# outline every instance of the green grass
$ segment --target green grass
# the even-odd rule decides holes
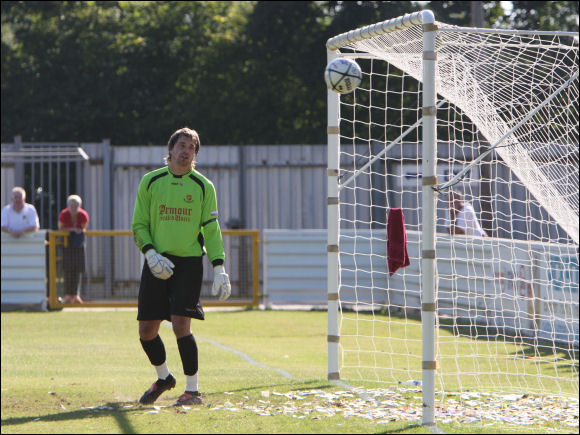
[[[204,322],[192,321],[192,330],[197,339],[200,356],[199,384],[206,401],[203,407],[183,409],[170,406],[183,391],[184,381],[181,363],[172,330],[165,322],[160,332],[166,347],[168,365],[178,381],[177,388],[164,394],[154,406],[140,406],[135,402],[156,377],[140,345],[137,332],[136,311],[74,311],[44,313],[2,313],[1,387],[2,433],[391,433],[432,433],[420,424],[420,414],[407,420],[398,419],[389,422],[337,413],[330,417],[318,408],[347,409],[357,397],[339,396],[344,388],[327,382],[326,312],[258,311],[209,311]],[[570,430],[556,422],[541,426],[519,429],[455,422],[438,425],[447,433],[505,433],[550,429],[563,431]],[[313,393],[298,400],[281,395],[287,393],[305,394],[314,391],[337,394],[331,402]],[[403,393],[400,400],[407,401],[408,406],[420,404],[420,392],[410,390]],[[351,385],[387,389],[393,386],[353,381]],[[408,364],[406,357],[394,355],[389,358],[394,366]],[[414,337],[408,345],[412,353],[420,352]],[[410,319],[406,328],[416,330],[419,324]],[[396,324],[391,324],[392,340],[398,333]],[[256,363],[252,363],[231,350],[242,353]],[[401,348],[386,347],[385,352],[395,350],[400,354]],[[269,416],[258,415],[261,410]]]
[[[439,329],[437,358],[441,367],[438,373],[444,379],[445,391],[473,390],[504,391],[508,385],[511,392],[533,393],[538,394],[548,392],[558,395],[578,396],[578,358],[572,358],[567,348],[553,349],[550,342],[534,348],[532,340],[508,336],[483,327],[471,328],[453,328],[443,324]],[[342,322],[341,342],[349,352],[345,353],[345,366],[356,367],[341,372],[351,378],[356,377],[355,372],[360,372],[363,378],[394,382],[407,379],[408,372],[415,374],[414,379],[421,379],[422,341],[422,329],[419,318],[375,316],[357,313],[344,313]],[[361,366],[369,368],[360,370]]]

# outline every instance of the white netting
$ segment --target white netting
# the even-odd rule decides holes
[[[437,113],[438,153],[437,173],[440,185],[450,180],[497,143],[501,142],[452,187],[470,203],[488,237],[447,234],[447,189],[442,190],[437,205],[437,287],[439,386],[446,391],[469,390],[535,393],[578,396],[578,48],[570,36],[482,32],[467,32],[438,22],[436,82],[439,106]],[[391,383],[421,378],[421,128],[412,128],[421,120],[422,31],[419,25],[347,45],[341,51],[356,55],[364,76],[362,86],[352,94],[340,96],[340,210],[339,265],[341,377]],[[402,208],[405,219],[410,265],[390,275],[387,266],[387,216],[392,208]]]
[[[528,115],[549,98],[553,99],[503,141],[496,151],[542,205],[567,232],[575,242],[579,244],[578,195],[578,175],[570,181],[570,166],[578,166],[578,43],[568,36],[466,32],[458,30],[453,31],[451,26],[439,23],[439,27],[446,30],[438,31],[437,58],[438,72],[436,84],[438,93],[462,111],[476,125],[479,132],[490,144],[494,144],[518,125]],[[388,33],[379,37],[350,44],[346,48],[371,53],[419,80],[422,73],[421,26],[414,26],[403,31]]]

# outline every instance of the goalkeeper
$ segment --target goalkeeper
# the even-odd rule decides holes
[[[138,299],[139,336],[143,348],[156,371],[158,379],[143,395],[139,400],[141,404],[151,404],[164,392],[176,386],[176,380],[167,367],[165,347],[158,333],[162,320],[171,321],[186,378],[185,391],[174,404],[175,406],[202,404],[202,397],[198,389],[198,349],[191,331],[191,318],[204,320],[204,312],[199,300],[203,274],[202,256],[206,253],[214,269],[214,279],[212,294],[225,301],[230,295],[231,286],[224,268],[225,253],[218,218],[215,188],[210,181],[194,169],[200,142],[197,132],[188,128],[183,128],[173,133],[168,142],[168,155],[165,159],[166,166],[145,174],[139,184],[132,223],[132,229],[136,245],[145,256],[146,260],[143,267]]]

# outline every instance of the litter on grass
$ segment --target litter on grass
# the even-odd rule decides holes
[[[247,395],[243,396],[244,400],[234,404],[227,400],[223,405],[206,405],[208,411],[224,411],[235,412],[250,411],[260,416],[287,415],[297,419],[308,418],[318,420],[339,416],[347,419],[354,418],[361,418],[374,421],[378,424],[387,424],[394,421],[421,421],[422,405],[421,388],[416,386],[408,388],[400,386],[387,389],[365,389],[361,387],[346,391],[299,390],[282,393],[274,391],[261,391],[260,399],[254,401]],[[444,424],[479,424],[483,426],[544,426],[548,423],[557,422],[566,427],[577,430],[579,426],[579,401],[576,397],[562,399],[541,397],[525,394],[497,394],[469,392],[437,394],[436,411],[438,421]],[[182,406],[177,412],[201,411],[199,407],[190,407]],[[142,414],[158,414],[162,407],[155,406],[154,410],[150,410]],[[100,406],[87,408],[96,410],[113,409],[109,407]],[[232,396],[234,393],[224,391],[225,395]],[[279,398],[287,398],[284,403],[279,402]]]
[[[385,424],[395,421],[420,421],[422,413],[421,388],[404,388],[381,389],[369,389],[357,388],[347,391],[326,392],[321,390],[293,391],[283,393],[272,391],[262,391],[261,398],[266,399],[273,397],[284,397],[289,400],[283,403],[260,399],[253,404],[248,403],[249,396],[244,396],[245,401],[233,404],[228,401],[223,405],[213,407],[210,411],[228,411],[232,412],[249,411],[261,416],[287,415],[297,419],[308,418],[318,420],[338,416],[345,418],[362,418]],[[577,398],[550,399],[523,394],[460,393],[462,394],[445,394],[445,401],[436,405],[437,419],[443,423],[451,423],[512,426],[542,426],[549,422],[558,422],[567,427],[578,429],[579,403]]]

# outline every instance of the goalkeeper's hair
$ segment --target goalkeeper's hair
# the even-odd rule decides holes
[[[198,133],[194,130],[187,127],[179,129],[172,134],[168,142],[168,152],[171,151],[181,136],[184,136],[193,140],[194,142],[195,155],[197,156],[200,146],[200,141]],[[168,164],[171,159],[169,152],[168,154],[164,159],[165,164]],[[192,163],[192,167],[195,167],[195,157]]]

